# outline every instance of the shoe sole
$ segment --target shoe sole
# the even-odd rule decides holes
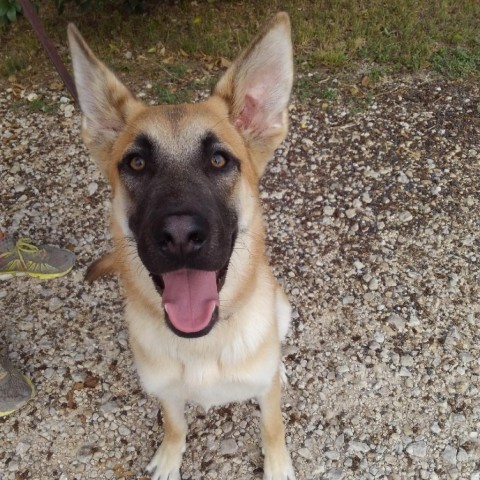
[[[67,274],[72,270],[73,266],[67,270],[63,272],[48,274],[37,273],[29,272],[23,272],[9,271],[0,273],[0,280],[5,280],[10,279],[17,276],[24,276],[26,275],[34,278],[38,278],[44,280],[56,278],[61,277]]]
[[[26,375],[22,374],[22,376],[31,389],[31,393],[30,397],[26,400],[20,403],[15,409],[7,411],[0,411],[0,417],[8,416],[9,415],[16,412],[17,411],[23,407],[31,400],[35,397],[36,391],[35,387],[32,382]]]

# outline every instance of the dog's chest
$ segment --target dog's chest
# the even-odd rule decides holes
[[[207,409],[213,406],[233,402],[241,401],[260,396],[268,388],[279,365],[279,358],[273,353],[251,361],[234,364],[229,364],[211,356],[187,356],[182,358],[159,355],[156,362],[143,363],[140,357],[136,359],[138,371],[145,389],[150,393],[160,398],[175,398],[198,404]]]
[[[246,372],[239,368],[232,368],[228,369],[222,368],[217,364],[206,362],[201,362],[192,368],[188,367],[184,368],[183,374],[177,388],[184,391],[187,400],[198,404],[207,409],[213,406],[238,401],[243,401],[260,395],[270,383],[272,377],[272,373],[269,368],[259,367]]]

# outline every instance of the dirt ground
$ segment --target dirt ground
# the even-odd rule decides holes
[[[333,96],[297,95],[292,101],[290,134],[270,164],[261,186],[271,263],[294,305],[293,325],[283,351],[290,384],[285,389],[283,407],[289,446],[299,479],[480,479],[480,94],[478,84],[419,75],[384,79],[375,89],[333,78],[326,79]],[[0,342],[6,346],[10,359],[28,374],[37,387],[37,398],[16,414],[0,420],[0,480],[145,479],[144,469],[162,438],[162,421],[156,401],[142,392],[135,373],[122,314],[122,296],[115,278],[106,278],[90,286],[82,280],[87,265],[109,248],[108,217],[109,191],[82,144],[79,135],[80,114],[47,75],[46,80],[28,88],[12,84],[0,93],[0,226],[13,234],[72,249],[77,255],[77,265],[69,276],[46,282],[20,277],[0,283]],[[215,408],[206,413],[188,406],[189,435],[182,473],[184,479],[254,479],[263,477],[257,406],[252,403]],[[140,81],[134,89],[148,100],[153,98],[147,81]]]

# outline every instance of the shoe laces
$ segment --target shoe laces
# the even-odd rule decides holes
[[[44,251],[39,249],[39,248],[30,242],[28,238],[19,238],[16,243],[13,249],[4,253],[0,254],[0,259],[16,254],[22,264],[26,269],[27,265],[23,255],[27,254],[36,254],[40,255],[44,254]]]

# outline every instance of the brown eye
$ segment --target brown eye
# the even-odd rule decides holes
[[[134,157],[129,161],[129,165],[133,170],[137,171],[140,171],[144,169],[146,164],[145,160],[143,158],[136,156],[138,157]]]
[[[224,167],[227,163],[227,161],[223,155],[219,153],[215,153],[211,158],[211,163],[215,168],[220,169]]]

